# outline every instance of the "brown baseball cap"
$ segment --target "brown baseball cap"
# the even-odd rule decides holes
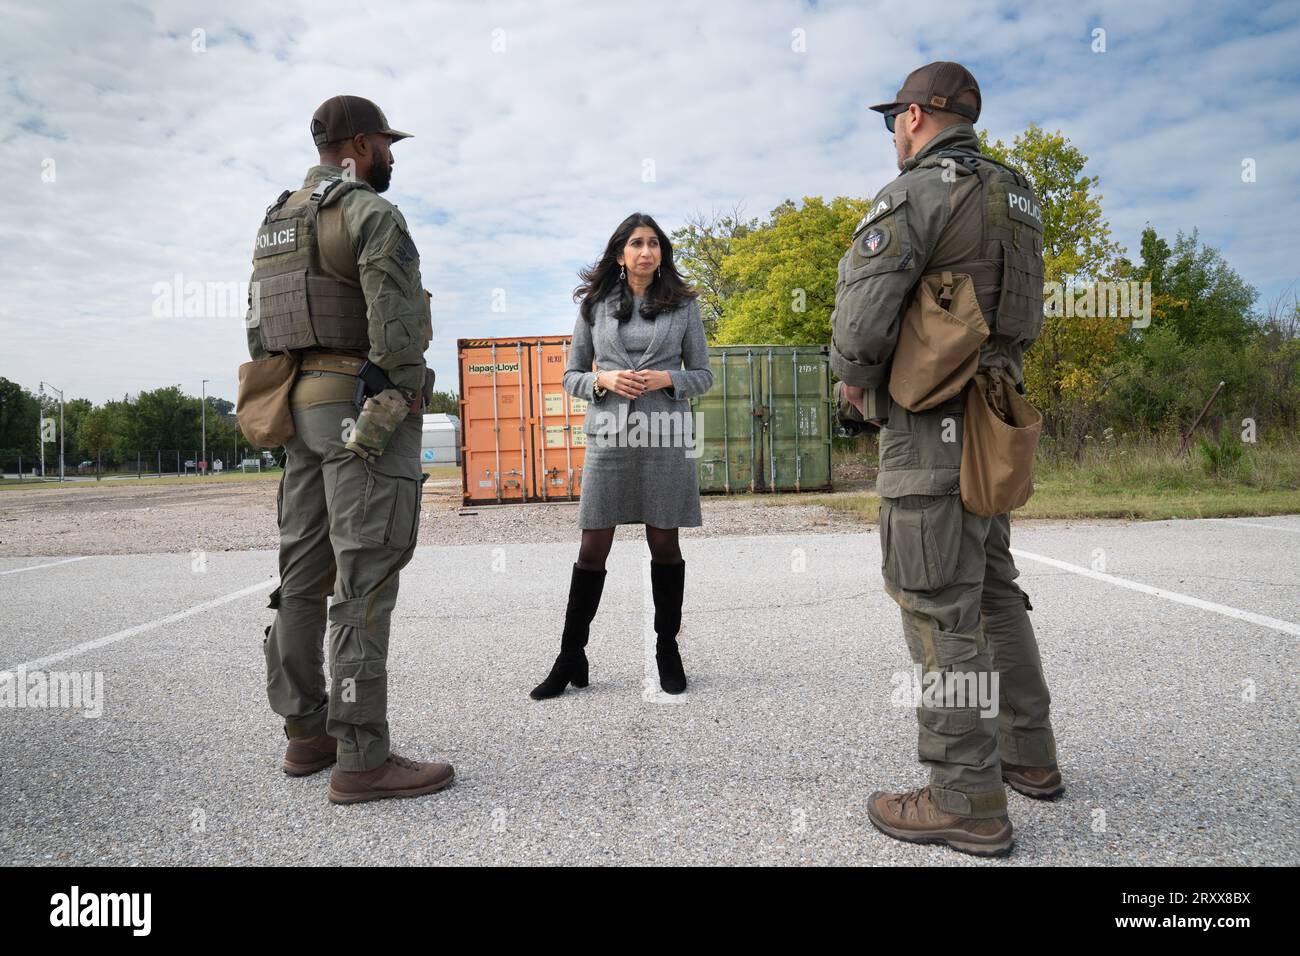
[[[966,118],[972,123],[976,122],[980,114],[982,102],[978,84],[973,75],[961,64],[950,61],[938,61],[926,65],[910,73],[893,101],[872,106],[872,110],[885,113],[898,106],[915,104],[935,109],[954,112]],[[957,103],[957,98],[965,92],[973,92],[975,96],[975,107],[963,103]]]
[[[394,142],[413,136],[408,133],[392,129],[383,112],[374,102],[358,96],[348,95],[338,95],[327,100],[318,107],[312,118],[311,131],[317,146],[350,138],[356,134],[379,133],[391,136]]]

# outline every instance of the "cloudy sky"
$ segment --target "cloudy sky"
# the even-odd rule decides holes
[[[1268,300],[1293,293],[1299,274],[1295,169],[1300,150],[1299,8],[1293,3],[1001,3],[907,2],[713,2],[126,3],[106,2],[0,5],[5,29],[0,40],[0,174],[0,374],[34,391],[41,379],[94,402],[168,384],[234,399],[238,365],[247,358],[241,315],[159,316],[158,284],[247,282],[252,235],[266,206],[316,160],[307,125],[318,102],[338,92],[368,96],[414,138],[398,144],[390,199],[404,211],[420,251],[425,285],[433,291],[435,341],[428,356],[441,388],[455,388],[456,338],[572,331],[576,270],[597,255],[615,225],[632,210],[650,211],[669,232],[693,211],[743,205],[758,217],[786,198],[871,195],[896,174],[889,134],[865,105],[889,98],[909,70],[935,59],[959,59],[979,78],[985,102],[980,124],[1005,141],[1031,123],[1062,131],[1090,157],[1116,237],[1134,255],[1145,222],[1167,235],[1197,227]],[[1257,182],[1242,183],[1242,161],[1255,160]],[[504,290],[506,312],[492,311],[496,289]],[[1105,52],[1094,52],[1096,29],[1105,30]]]

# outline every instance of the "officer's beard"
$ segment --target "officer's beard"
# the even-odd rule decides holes
[[[900,125],[895,134],[895,139],[897,162],[897,168],[902,171],[906,162],[910,158],[911,148],[911,144],[908,132]]]
[[[377,155],[366,178],[367,181],[378,194],[387,190],[391,184],[392,166],[387,160]]]

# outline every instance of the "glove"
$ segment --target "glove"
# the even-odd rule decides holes
[[[394,433],[411,411],[411,401],[398,388],[389,388],[367,398],[355,424],[350,440],[345,443],[346,448],[367,461],[371,461],[380,456]]]
[[[836,435],[842,438],[853,437],[867,430],[868,426],[879,428],[889,418],[891,400],[885,385],[877,389],[864,391],[863,400],[866,413],[866,417],[844,396],[844,382],[836,382],[833,395],[836,412]]]
[[[867,425],[858,408],[848,401],[843,392],[843,382],[837,382],[833,391],[836,408],[837,436],[842,437],[853,437],[866,430]]]

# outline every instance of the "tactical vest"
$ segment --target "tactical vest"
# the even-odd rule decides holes
[[[260,337],[263,347],[272,352],[314,348],[368,351],[369,347],[366,300],[359,283],[355,257],[342,220],[340,199],[353,188],[369,188],[354,180],[327,179],[314,186],[285,192],[269,208],[256,236],[253,253],[253,276]]]
[[[1041,207],[1024,175],[987,156],[958,149],[941,149],[919,161],[917,168],[943,166],[946,159],[955,162],[960,169],[978,177],[980,197],[969,197],[969,211],[945,227],[945,234],[956,229],[955,235],[942,237],[926,267],[926,275],[947,271],[971,274],[978,303],[991,333],[981,349],[980,367],[1004,367],[1018,383],[1022,378],[1023,351],[1039,336],[1043,320],[1043,228]],[[955,259],[944,251],[945,246],[967,250]]]

